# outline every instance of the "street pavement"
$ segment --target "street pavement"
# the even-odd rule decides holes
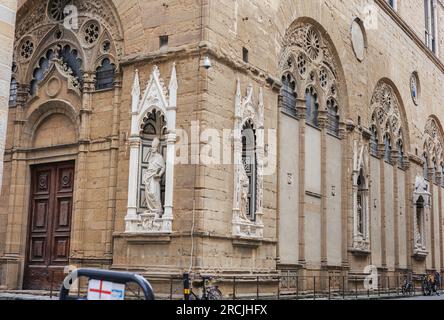
[[[396,300],[409,301],[444,301],[444,295],[440,295],[442,296],[419,296],[415,297],[405,298],[396,299]]]

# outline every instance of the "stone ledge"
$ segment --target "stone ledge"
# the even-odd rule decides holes
[[[413,258],[419,261],[423,261],[426,260],[426,259],[429,254],[428,252],[424,251],[415,251],[415,254],[414,252]]]
[[[133,244],[142,244],[140,245],[146,244],[155,243],[159,244],[166,243],[166,244],[171,243],[172,238],[171,234],[153,233],[114,233],[113,236],[115,238],[119,238],[127,241],[128,243]]]
[[[249,238],[237,237],[232,239],[233,246],[242,247],[258,248],[259,247],[262,245],[263,241],[262,239],[253,238]]]
[[[353,248],[352,248],[348,250],[352,255],[360,257],[365,257],[371,255],[371,251],[369,250],[364,250]]]

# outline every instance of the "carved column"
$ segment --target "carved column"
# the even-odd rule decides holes
[[[132,227],[134,221],[138,221],[137,207],[137,201],[138,185],[139,159],[139,152],[141,145],[141,140],[139,134],[139,129],[137,119],[139,111],[140,87],[139,76],[138,69],[135,72],[135,78],[132,90],[131,123],[131,132],[129,140],[130,150],[129,175],[128,186],[128,206],[127,214],[125,219],[126,223],[126,231],[131,232],[135,231]]]
[[[90,119],[92,111],[92,95],[95,90],[95,73],[91,72],[84,72],[84,78],[82,104],[80,111],[80,123],[79,150],[77,162],[76,179],[76,187],[77,193],[74,205],[76,214],[74,222],[75,233],[75,239],[73,242],[73,247],[71,251],[77,255],[75,258],[83,258],[83,256],[86,245],[84,238],[85,231],[87,230],[88,218],[85,213],[86,200],[86,188],[88,176],[87,169],[87,161],[90,143]]]
[[[176,69],[174,63],[169,88],[169,104],[166,110],[167,112],[168,125],[167,145],[166,186],[166,190],[168,190],[165,195],[165,210],[163,218],[165,223],[164,230],[171,230],[173,218],[173,205],[174,183],[175,150],[175,146],[177,137],[176,132],[176,120],[177,98],[177,91],[178,87]]]

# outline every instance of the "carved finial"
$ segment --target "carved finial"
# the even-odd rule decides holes
[[[135,95],[140,95],[140,85],[139,76],[139,72],[136,68],[135,72],[135,76],[132,89],[132,94]]]
[[[176,91],[178,87],[177,76],[176,67],[176,63],[173,63],[172,71],[171,76],[169,87],[170,91],[173,89],[176,89]]]
[[[178,85],[176,68],[176,64],[174,62],[173,64],[171,76],[169,87],[169,106],[170,108],[174,108],[177,107],[177,93]]]
[[[132,112],[137,112],[140,96],[141,91],[140,86],[139,73],[137,69],[135,71],[135,76],[132,91]]]
[[[237,78],[237,85],[235,103],[235,109],[236,117],[240,117],[241,115],[241,98],[242,100],[241,93],[241,89],[240,80],[241,79]]]

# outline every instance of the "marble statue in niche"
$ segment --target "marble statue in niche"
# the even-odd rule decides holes
[[[244,165],[241,165],[240,179],[241,193],[241,198],[240,215],[240,219],[244,221],[251,221],[248,217],[249,203],[249,199],[248,199],[250,187],[250,182],[247,174]]]
[[[159,152],[160,141],[157,137],[152,141],[152,146],[145,158],[144,161],[148,163],[148,167],[143,176],[143,180],[145,187],[145,196],[147,211],[146,213],[154,213],[160,216],[163,212],[161,197],[161,180],[164,174],[166,169],[166,165],[165,161],[163,157]]]

